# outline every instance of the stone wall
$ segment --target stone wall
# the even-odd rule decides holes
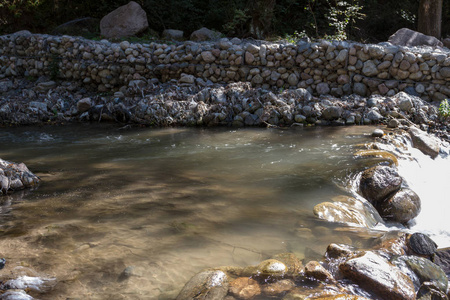
[[[214,82],[224,82],[249,81],[254,86],[286,88],[295,87],[305,88],[315,95],[328,94],[336,96],[353,93],[365,96],[377,94],[390,96],[402,91],[417,95],[427,100],[440,100],[450,97],[450,52],[442,49],[424,48],[407,48],[394,46],[388,43],[378,44],[363,44],[346,42],[324,41],[313,43],[302,41],[296,44],[269,43],[262,41],[245,41],[235,38],[229,40],[225,38],[215,42],[186,42],[179,44],[136,44],[125,41],[118,43],[112,43],[106,40],[98,41],[87,40],[79,37],[42,35],[21,32],[15,34],[0,36],[0,78],[15,76],[28,76],[35,77],[43,75],[58,77],[62,79],[80,81],[101,91],[114,91],[134,80],[156,78],[165,81],[181,78],[183,73]]]

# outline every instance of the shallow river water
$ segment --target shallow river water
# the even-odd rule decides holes
[[[16,162],[23,162],[43,180],[35,191],[26,191],[1,198],[0,241],[1,255],[8,260],[2,274],[15,273],[19,266],[23,271],[48,279],[52,290],[30,293],[40,299],[174,299],[184,284],[195,274],[205,268],[229,265],[238,266],[254,265],[271,256],[283,252],[293,252],[301,258],[321,256],[330,242],[344,242],[359,246],[368,245],[381,232],[364,230],[317,220],[313,214],[313,206],[341,195],[350,195],[348,185],[353,175],[367,166],[366,162],[353,158],[359,144],[370,142],[373,127],[305,128],[293,130],[263,129],[199,129],[185,128],[163,129],[124,129],[108,126],[78,125],[80,126],[2,129],[0,135],[0,158]]]

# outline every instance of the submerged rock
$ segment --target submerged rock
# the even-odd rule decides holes
[[[383,200],[393,193],[399,190],[402,183],[402,179],[396,170],[393,168],[385,166],[375,166],[364,171],[361,176],[360,183],[360,190],[363,196],[373,204],[376,205],[379,201]]]
[[[240,299],[252,299],[252,298],[261,294],[261,288],[258,282],[255,280],[251,278],[245,277],[240,277],[230,282],[229,289],[229,293],[234,296],[239,298]],[[220,299],[222,298],[217,298]]]
[[[222,299],[227,295],[229,285],[227,275],[222,271],[204,271],[197,274],[193,277],[186,284],[183,288],[179,294],[176,299],[179,300],[192,300],[190,299],[209,300]]]
[[[339,268],[344,275],[346,277],[357,283],[364,288],[379,295],[382,299],[405,300],[415,300],[415,291],[413,283],[410,278],[399,269],[384,258],[372,252],[368,251],[358,257],[349,259],[340,265]]]
[[[305,275],[313,279],[321,281],[334,282],[335,282],[335,280],[329,271],[324,268],[319,262],[315,261],[311,261],[306,264],[305,269]]]

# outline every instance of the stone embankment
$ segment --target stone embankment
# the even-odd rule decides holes
[[[443,48],[410,48],[395,46],[389,43],[371,44],[364,44],[341,41],[325,41],[315,42],[301,41],[295,44],[285,43],[270,43],[262,41],[246,41],[235,38],[230,40],[226,38],[211,42],[186,42],[178,44],[162,44],[158,43],[136,44],[125,41],[118,43],[112,43],[106,40],[98,41],[87,40],[79,37],[42,35],[20,32],[15,34],[0,36],[0,78],[19,76],[36,77],[45,75],[70,81],[77,81],[100,91],[115,91],[135,80],[157,78],[163,82],[180,78],[183,73],[214,83],[249,82],[255,87],[269,88],[276,87],[285,89],[294,88],[304,88],[314,95],[328,94],[338,96],[355,93],[361,96],[369,96],[375,94],[392,96],[402,91],[419,96],[425,100],[442,100],[450,95],[450,52]]]

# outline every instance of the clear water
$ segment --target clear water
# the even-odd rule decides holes
[[[38,190],[14,194],[2,198],[0,226],[0,249],[8,262],[2,274],[7,274],[19,266],[33,269],[42,277],[55,279],[56,284],[52,290],[36,295],[41,299],[174,299],[184,284],[196,273],[205,268],[230,265],[237,266],[255,265],[272,255],[283,252],[293,252],[301,258],[322,255],[330,242],[345,242],[359,247],[372,240],[378,233],[317,220],[312,212],[315,205],[341,195],[350,195],[347,187],[352,176],[371,162],[354,159],[353,154],[360,144],[371,141],[372,127],[311,128],[282,131],[275,129],[143,129],[123,130],[113,127],[80,126],[2,129],[0,133],[0,158],[24,163],[43,180]]]

